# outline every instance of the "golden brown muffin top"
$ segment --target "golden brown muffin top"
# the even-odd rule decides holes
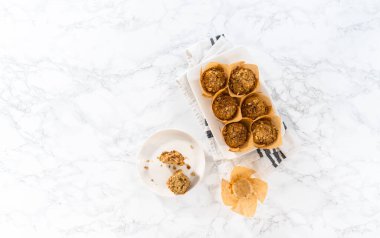
[[[201,84],[204,90],[209,93],[214,94],[226,86],[227,80],[227,75],[223,68],[220,66],[216,66],[208,69],[204,72],[203,73],[201,77]]]
[[[213,102],[212,107],[214,113],[217,118],[221,120],[229,120],[233,118],[236,114],[238,110],[239,104],[238,106],[238,101],[237,99],[232,97],[227,94],[222,93],[217,96]]]
[[[252,125],[252,129],[253,139],[256,144],[261,145],[269,145],[276,141],[278,135],[278,131],[276,127],[272,124],[270,119],[264,118],[257,121],[255,121]]]
[[[234,123],[227,124],[223,130],[222,134],[225,140],[226,144],[232,148],[236,148],[240,146],[241,146],[247,142],[249,133],[248,129],[243,123],[239,122],[232,122]]]
[[[229,87],[232,92],[237,95],[245,95],[253,91],[256,86],[257,82],[256,76],[255,75],[252,70],[238,66],[232,71],[231,76],[229,82]]]
[[[254,95],[253,95],[246,97],[242,104],[241,110],[243,118],[244,117],[248,117],[254,119],[260,116],[266,115],[268,114],[270,110],[270,106],[266,104],[266,102],[260,98],[261,97]]]

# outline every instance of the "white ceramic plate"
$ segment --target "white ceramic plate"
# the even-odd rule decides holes
[[[216,141],[216,143],[219,148],[225,159],[234,159],[257,149],[258,148],[253,148],[250,150],[243,152],[233,152],[229,151],[229,148],[225,142],[222,136],[221,131],[224,125],[219,121],[217,120],[212,111],[211,104],[212,99],[203,96],[202,93],[199,82],[200,78],[200,73],[201,67],[205,66],[210,62],[218,62],[228,64],[234,63],[240,61],[244,61],[251,64],[257,64],[254,59],[246,48],[242,47],[236,47],[232,49],[214,57],[207,59],[200,64],[193,67],[192,69],[188,70],[187,77],[189,84],[194,95],[196,99],[198,105],[200,109],[207,121],[210,129]],[[268,89],[265,84],[265,79],[262,73],[260,73],[260,86],[259,91],[263,93],[270,98],[273,103],[273,107],[275,114],[279,115],[275,105],[271,97]],[[284,136],[285,131],[282,123],[281,131]],[[260,72],[260,65],[259,70]]]
[[[166,182],[175,170],[171,167],[170,169],[167,164],[162,164],[157,158],[162,152],[167,151],[175,150],[181,153],[186,158],[185,163],[191,166],[190,170],[185,166],[176,166],[176,170],[181,169],[187,177],[188,176],[191,181],[191,186],[185,195],[193,189],[203,176],[205,168],[205,156],[202,148],[197,141],[185,132],[173,129],[168,129],[156,133],[149,138],[147,140],[143,145],[138,155],[138,169],[143,182],[151,190],[157,194],[162,196],[171,197],[176,196],[166,187]],[[195,176],[190,175],[194,172]],[[144,168],[145,166],[149,169]]]

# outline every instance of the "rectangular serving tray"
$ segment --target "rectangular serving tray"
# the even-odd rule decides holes
[[[199,64],[188,70],[187,75],[187,79],[200,109],[208,123],[210,129],[215,139],[217,145],[220,151],[224,157],[224,159],[234,159],[251,152],[258,148],[253,148],[247,151],[241,152],[233,152],[229,151],[229,148],[225,142],[221,133],[224,124],[217,120],[213,113],[211,106],[212,99],[207,97],[203,96],[199,80],[200,80],[200,72],[201,68],[206,66],[210,62],[218,62],[228,64],[234,63],[240,61],[244,61],[250,64],[256,64],[255,61],[246,48],[242,47],[236,47],[221,54],[207,59],[203,61]],[[275,105],[271,97],[270,92],[266,86],[264,77],[260,73],[260,86],[258,91],[264,93],[272,102],[273,108],[276,115],[279,115]],[[285,135],[285,130],[282,122],[281,134]],[[258,66],[259,70],[260,72],[260,66]]]

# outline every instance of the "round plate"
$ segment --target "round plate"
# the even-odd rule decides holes
[[[169,190],[166,184],[166,182],[171,175],[178,169],[182,169],[185,175],[189,177],[191,184],[190,188],[185,195],[192,190],[201,179],[205,169],[205,157],[204,152],[198,142],[185,132],[173,129],[169,129],[167,130],[159,131],[150,137],[143,145],[138,155],[139,164],[138,165],[140,176],[149,189],[161,196],[172,197],[176,195]],[[158,158],[163,151],[171,151],[175,150],[181,153],[185,158],[185,165],[174,168],[162,163]],[[186,164],[191,166],[187,168]]]

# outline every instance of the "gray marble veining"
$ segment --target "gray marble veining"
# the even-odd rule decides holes
[[[375,0],[251,1],[173,1],[102,0],[86,1],[0,0],[0,237],[230,237],[378,237],[380,233],[380,46],[380,2]],[[183,50],[192,43],[223,32],[233,42],[250,48],[266,78],[280,112],[302,140],[297,152],[268,177],[269,189],[267,200],[253,219],[245,219],[232,213],[219,202],[219,179],[214,165],[209,161],[204,179],[194,193],[172,200],[157,197],[144,188],[139,180],[136,168],[136,153],[145,139],[156,130],[168,127],[175,127],[189,132],[198,139],[204,135],[174,80],[187,69]]]

